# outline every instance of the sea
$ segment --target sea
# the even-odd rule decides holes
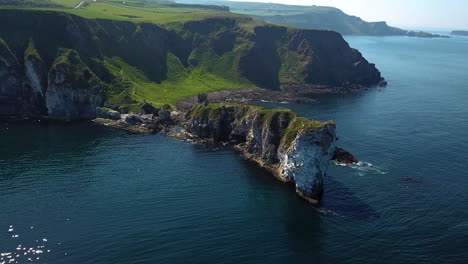
[[[315,208],[299,198],[290,187],[282,184],[257,166],[245,160],[231,148],[189,144],[163,135],[139,135],[86,123],[61,124],[23,123],[0,122],[0,263],[101,264],[156,263],[453,263],[468,263],[468,38],[430,39],[403,37],[358,37],[346,37],[351,47],[359,49],[368,60],[375,63],[389,83],[387,87],[372,88],[358,93],[316,96],[314,103],[258,103],[266,107],[287,107],[306,117],[323,121],[333,120],[337,123],[338,145],[354,154],[360,161],[359,165],[348,167],[331,165],[325,180],[325,190],[322,207]]]

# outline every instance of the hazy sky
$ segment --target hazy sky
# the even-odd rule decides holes
[[[397,26],[427,28],[464,29],[468,30],[468,0],[243,0],[241,1],[262,2],[268,2],[288,4],[309,5],[318,5],[333,6],[339,8],[348,14],[358,16],[368,21],[386,21],[391,25]]]

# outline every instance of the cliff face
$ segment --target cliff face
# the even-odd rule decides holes
[[[332,31],[305,31],[294,32],[291,36],[288,45],[288,49],[297,52],[299,60],[304,62],[302,67],[288,74],[290,75],[297,74],[298,78],[303,78],[303,83],[316,84],[327,84],[337,86],[352,84],[357,84],[367,86],[374,85],[383,80],[380,73],[376,68],[374,64],[370,64],[357,49],[351,49],[341,35]]]
[[[132,109],[145,100],[156,105],[168,103],[203,92],[236,87],[245,88],[254,86],[271,89],[280,89],[283,84],[316,84],[332,86],[360,85],[367,86],[378,84],[382,79],[379,71],[358,52],[350,47],[339,34],[333,32],[295,29],[255,22],[247,18],[211,18],[168,25],[164,27],[155,24],[99,19],[87,19],[66,13],[46,11],[0,9],[0,24],[13,26],[0,27],[1,49],[0,74],[5,77],[0,80],[0,99],[3,103],[0,115],[43,116],[54,119],[85,119],[93,116],[95,107],[105,102],[124,108]],[[71,50],[77,62],[76,67],[61,67],[67,59],[62,54],[64,49]],[[26,106],[19,109],[14,104]]]
[[[21,85],[21,79],[18,73],[19,68],[19,64],[16,58],[3,40],[0,39],[0,112],[10,115],[14,114],[17,110],[16,99],[20,89]]]
[[[298,194],[316,206],[319,202],[323,187],[323,180],[334,152],[336,139],[335,130],[335,124],[331,122],[324,123],[299,117],[292,111],[285,109],[274,109],[270,110],[255,106],[244,106],[196,105],[188,114],[189,122],[187,130],[202,138],[208,138],[216,141],[235,140],[239,143],[236,148],[242,152],[246,158],[269,170],[280,180],[294,184]]]
[[[90,119],[95,117],[96,107],[102,105],[104,98],[104,92],[99,79],[83,62],[75,51],[63,49],[59,51],[57,57],[49,71],[32,43],[28,46],[21,64],[0,38],[0,44],[3,44],[0,53],[0,116],[31,117],[39,118],[46,117],[50,119],[69,121],[79,119]]]
[[[62,50],[49,73],[48,80],[48,88],[45,96],[46,100],[46,106],[48,110],[48,117],[53,119],[66,120],[68,121],[76,119],[93,119],[96,115],[96,108],[102,105],[104,100],[103,96],[104,92],[99,80],[96,76],[81,60],[79,56],[75,51],[69,50]]]

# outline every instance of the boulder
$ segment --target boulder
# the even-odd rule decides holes
[[[332,159],[335,162],[340,164],[349,165],[357,164],[359,161],[349,152],[341,148],[337,148],[339,147],[335,148],[334,153]]]
[[[145,102],[140,105],[139,115],[146,115],[150,114],[157,115],[159,110],[150,104],[145,101]]]
[[[125,122],[131,125],[139,125],[143,123],[139,116],[138,115],[130,114],[129,115],[125,117]]]
[[[121,116],[119,112],[111,109],[98,107],[97,109],[96,107],[96,117],[99,118],[114,120],[117,120],[121,119]]]
[[[197,100],[199,104],[203,104],[208,103],[208,95],[203,93],[204,94],[198,94],[198,100]]]
[[[168,123],[172,122],[171,116],[171,112],[172,108],[168,105],[167,104],[163,106],[161,110],[160,109],[158,113],[159,119],[159,121],[162,123]]]

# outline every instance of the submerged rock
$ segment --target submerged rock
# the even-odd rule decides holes
[[[287,109],[266,109],[256,106],[249,106],[197,105],[186,115],[189,120],[187,130],[201,138],[210,138],[214,141],[237,141],[236,149],[242,152],[244,157],[255,162],[273,173],[278,179],[295,184],[297,193],[314,205],[318,205],[323,189],[323,179],[334,152],[336,139],[334,122],[318,122],[299,117],[293,112]]]

